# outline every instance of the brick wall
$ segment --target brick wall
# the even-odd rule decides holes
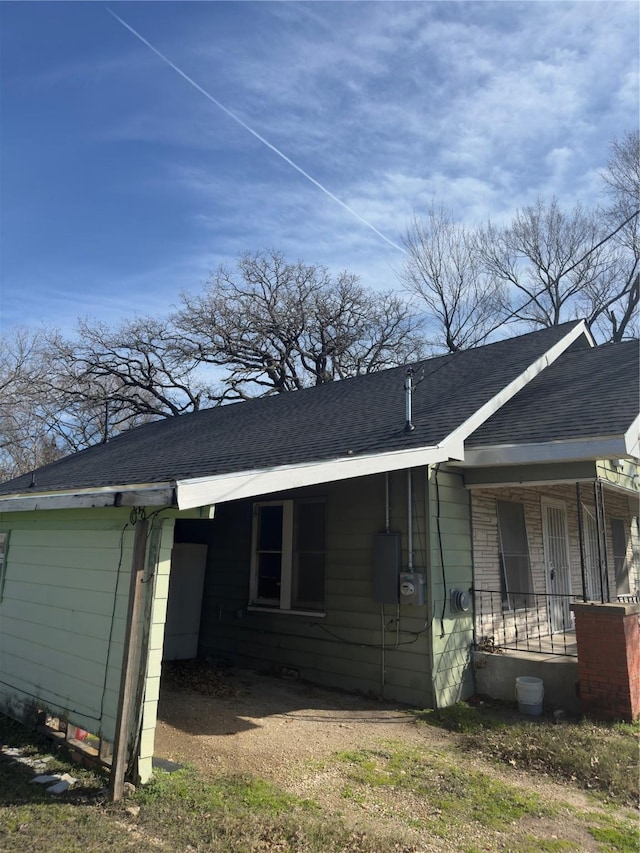
[[[581,706],[584,713],[604,719],[633,721],[640,716],[640,630],[639,625],[640,605],[602,604],[575,604],[576,633]]]

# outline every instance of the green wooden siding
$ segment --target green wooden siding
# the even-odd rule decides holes
[[[428,620],[428,606],[400,608],[400,631],[396,637],[396,605],[385,605],[384,612],[373,598],[373,536],[385,529],[385,477],[380,475],[282,494],[269,499],[321,496],[327,500],[326,583],[326,613],[298,615],[248,610],[252,500],[219,505],[212,525],[201,622],[199,655],[225,657],[273,671],[283,668],[296,670],[300,677],[321,684],[353,690],[419,705],[431,704],[431,685]],[[414,567],[426,569],[427,543],[424,500],[424,469],[414,471]],[[407,563],[407,501],[406,472],[390,474],[391,529],[402,532],[403,564]]]
[[[613,460],[601,460],[596,463],[597,476],[606,483],[622,487],[632,493],[635,493],[636,499],[640,498],[640,465],[630,460],[621,460],[615,460],[615,465]]]
[[[428,488],[428,513],[431,568],[429,577],[433,607],[432,634],[432,658],[433,702],[435,707],[445,707],[471,695],[474,689],[471,662],[471,651],[473,640],[473,615],[471,611],[464,613],[453,613],[450,606],[450,593],[455,587],[469,592],[473,582],[471,527],[469,492],[465,487],[462,473],[434,465],[429,471]]]
[[[22,716],[37,708],[46,709],[108,739],[113,738],[127,605],[128,585],[133,543],[133,529],[129,523],[129,509],[15,513],[0,514],[0,530],[11,530],[11,545],[7,560],[3,601],[0,605],[0,706],[15,716]]]
[[[45,710],[112,742],[115,730],[135,530],[127,508],[0,513],[0,531],[11,531],[10,549],[5,567],[4,595],[0,606],[0,709],[15,718],[30,718],[36,710]],[[138,634],[138,651],[149,648],[145,682],[140,682],[139,695],[144,697],[140,759],[140,778],[149,779],[160,677],[160,665],[175,510],[163,510],[165,518],[158,517],[152,522],[148,545],[147,575],[155,580],[144,587],[144,628]]]

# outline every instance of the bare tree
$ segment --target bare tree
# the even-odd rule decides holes
[[[586,211],[579,204],[569,213],[564,213],[555,197],[548,204],[541,200],[517,212],[510,225],[500,229],[490,224],[481,232],[481,252],[487,273],[512,289],[512,317],[533,326],[550,326],[558,324],[581,314],[580,303],[589,287],[595,292],[600,290],[602,277],[606,278],[610,265],[604,246],[597,247],[602,233],[598,218],[595,213]]]
[[[433,347],[454,351],[480,345],[485,342],[502,322],[508,311],[506,288],[501,279],[487,274],[483,265],[475,232],[454,221],[451,213],[441,206],[431,205],[424,219],[414,219],[403,241],[409,255],[400,276],[408,291],[419,298],[426,307],[426,324],[428,331],[428,343]]]
[[[174,319],[182,336],[185,356],[195,361],[225,368],[223,399],[240,399],[294,390],[348,376],[371,372],[417,358],[421,355],[421,344],[416,324],[402,300],[390,293],[370,292],[359,284],[355,275],[344,272],[333,278],[324,266],[287,262],[282,254],[273,250],[242,255],[235,269],[222,267],[211,277],[202,294],[195,296],[182,294],[182,309]]]
[[[49,427],[42,404],[41,384],[48,368],[42,333],[38,330],[32,331],[18,329],[0,338],[0,481],[7,479],[59,458],[63,451]]]
[[[57,333],[48,337],[50,368],[47,381],[47,392],[53,403],[50,415],[51,428],[68,447],[75,450],[104,439],[120,431],[156,418],[172,416],[199,409],[213,392],[198,374],[196,363],[187,361],[178,345],[175,330],[167,320],[149,317],[127,321],[113,330],[101,323],[78,322],[76,339],[66,340]]]
[[[605,191],[609,204],[602,212],[603,222],[612,234],[608,249],[611,257],[611,272],[612,286],[595,297],[594,323],[605,337],[617,342],[628,336],[637,337],[640,332],[638,309],[640,295],[640,132],[627,132],[623,138],[612,142],[610,160],[602,175]]]
[[[625,133],[621,140],[614,139],[611,144],[611,156],[602,176],[605,187],[605,191],[612,201],[611,213],[615,221],[622,221],[638,210],[640,203],[640,132],[636,130]]]

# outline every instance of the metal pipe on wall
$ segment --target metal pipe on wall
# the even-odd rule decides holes
[[[387,471],[385,474],[385,532],[388,533],[390,532],[390,493],[389,474]]]
[[[407,540],[408,554],[407,567],[409,571],[413,571],[413,529],[412,506],[413,501],[412,478],[412,470],[410,467],[407,471]]]

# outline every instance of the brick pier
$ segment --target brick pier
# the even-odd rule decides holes
[[[581,708],[585,714],[601,719],[633,721],[640,716],[640,631],[639,624],[640,604],[596,603],[575,603],[574,608],[575,616]]]

